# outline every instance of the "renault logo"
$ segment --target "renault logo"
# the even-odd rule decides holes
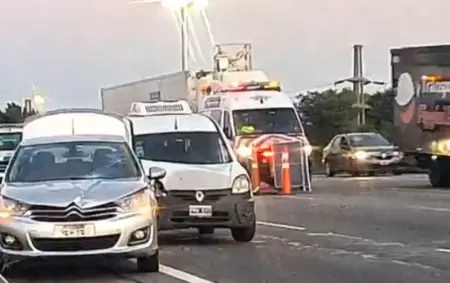
[[[198,191],[195,193],[195,197],[196,199],[199,203],[203,201],[205,196],[204,193],[200,192],[202,191]]]

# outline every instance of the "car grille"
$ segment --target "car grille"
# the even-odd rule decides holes
[[[394,156],[392,153],[386,153],[388,152],[384,153],[385,154],[387,155],[383,157],[383,153],[379,153],[375,154],[372,155],[371,158],[377,160],[389,160],[395,157]]]
[[[213,213],[212,217],[202,218],[194,217],[190,217],[188,212],[186,211],[175,211],[172,213],[171,220],[172,222],[176,222],[181,223],[185,222],[196,223],[200,224],[203,223],[210,223],[215,222],[213,223],[222,222],[226,222],[230,221],[230,217],[228,212],[213,212]]]
[[[45,222],[73,222],[90,221],[103,220],[115,217],[118,213],[118,206],[112,202],[108,204],[86,209],[83,209],[74,204],[72,204],[65,208],[61,208],[48,206],[32,206],[29,210],[30,218],[36,221]]]
[[[204,195],[204,200],[202,201],[217,201],[223,197],[225,197],[231,195],[231,190],[229,189],[226,189],[222,190],[198,190],[205,194]],[[169,196],[170,196],[182,199],[184,201],[193,202],[191,201],[197,202],[196,198],[195,197],[196,190],[184,191],[171,191],[173,190],[169,191]]]
[[[114,247],[120,237],[120,233],[116,235],[104,236],[97,237],[75,238],[60,239],[50,238],[32,238],[31,240],[33,245],[37,250],[44,251],[62,252],[81,251],[86,251],[106,249]]]

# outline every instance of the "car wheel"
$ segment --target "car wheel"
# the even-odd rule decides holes
[[[327,177],[331,177],[335,176],[335,172],[333,171],[331,166],[329,162],[325,162],[325,169],[326,175]]]
[[[143,272],[147,273],[151,272],[151,273],[155,272],[159,272],[159,252],[157,251],[152,255],[144,257],[138,257],[137,260],[137,268],[138,272]]]
[[[202,227],[198,228],[198,231],[200,235],[209,235],[213,234],[215,229],[212,227]]]
[[[256,233],[256,222],[253,222],[251,226],[245,227],[241,227],[231,228],[231,233],[234,240],[238,242],[251,242],[254,237]]]

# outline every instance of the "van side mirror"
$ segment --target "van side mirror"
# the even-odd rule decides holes
[[[149,170],[148,174],[148,178],[151,180],[158,180],[163,178],[166,176],[167,172],[165,169],[158,167],[150,167]]]

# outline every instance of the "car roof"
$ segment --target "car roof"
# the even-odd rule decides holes
[[[218,130],[213,121],[207,116],[200,114],[169,114],[165,115],[158,115],[139,117],[128,117],[133,123],[133,127],[134,135],[138,135],[159,133],[182,132],[217,132]]]
[[[49,136],[33,138],[22,141],[21,146],[39,145],[42,144],[58,143],[83,141],[90,142],[125,142],[125,138],[121,136],[109,135],[70,135],[66,136]]]

